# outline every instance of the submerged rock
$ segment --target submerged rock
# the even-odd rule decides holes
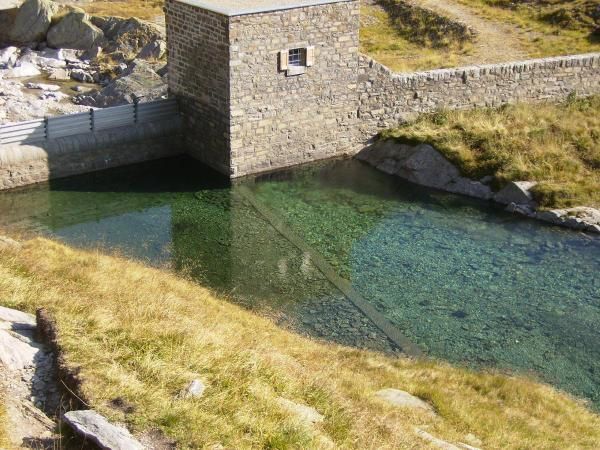
[[[455,193],[483,199],[492,199],[493,191],[487,186],[478,181],[474,181],[461,176],[460,171],[438,151],[428,144],[422,144],[415,147],[397,143],[392,140],[380,141],[360,152],[357,157],[386,173],[398,176],[410,182]]]
[[[81,410],[79,411],[72,411],[65,413],[63,417],[66,423],[77,433],[95,443],[99,448],[109,450],[144,450],[143,445],[132,436],[126,428],[111,424],[105,417],[92,410]]]
[[[58,5],[50,0],[26,0],[19,9],[10,33],[10,38],[17,42],[26,43],[43,41],[51,24],[52,16],[58,11]]]
[[[63,48],[84,50],[88,50],[94,47],[103,37],[103,32],[91,23],[87,14],[82,11],[72,11],[65,16],[54,26],[48,31],[47,38],[48,45],[55,48]]]

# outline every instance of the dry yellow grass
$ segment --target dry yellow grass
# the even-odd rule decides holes
[[[600,417],[569,396],[525,378],[470,371],[438,362],[391,358],[383,355],[312,341],[278,328],[270,321],[217,298],[207,290],[167,272],[96,252],[80,251],[40,238],[25,242],[22,250],[0,249],[0,304],[33,312],[38,307],[47,307],[57,320],[59,336],[68,364],[81,369],[83,393],[93,406],[114,419],[125,422],[138,433],[156,427],[178,442],[179,448],[204,448],[219,443],[228,448],[332,448],[428,448],[428,444],[415,434],[415,426],[438,437],[455,442],[469,440],[469,433],[482,440],[477,444],[487,449],[528,448],[544,449],[597,448],[600,443]],[[401,388],[431,402],[439,416],[390,407],[374,398],[373,392],[385,387]],[[325,415],[325,421],[314,428],[306,427],[280,409],[274,399],[279,396],[312,406]],[[203,378],[209,387],[202,399],[176,399],[178,391],[195,377]],[[134,408],[127,414],[109,405],[117,397]]]
[[[7,414],[5,404],[4,392],[0,389],[0,449],[7,449],[11,444],[9,440],[8,431],[6,427],[7,419]]]
[[[600,51],[600,32],[593,30],[600,22],[597,18],[595,26],[592,18],[593,12],[598,7],[597,0],[456,0],[491,21],[516,25],[518,32],[517,37],[528,51],[531,57],[542,57]]]
[[[121,1],[101,0],[88,3],[82,7],[90,14],[103,16],[132,17],[137,17],[141,19],[153,21],[158,17],[164,14],[162,9],[164,4],[163,0],[131,0]]]
[[[541,207],[600,206],[600,95],[584,99],[573,99],[561,104],[514,105],[496,109],[483,109],[467,111],[448,111],[422,116],[414,122],[383,133],[384,137],[412,143],[428,143],[435,146],[460,168],[465,175],[475,179],[488,175],[494,176],[496,187],[500,187],[508,181],[533,180],[540,182],[532,191]]]
[[[432,69],[433,68],[446,68],[458,66],[463,56],[469,54],[472,46],[468,43],[454,43],[441,47],[428,46],[421,43],[411,42],[402,35],[393,23],[386,11],[379,6],[362,4],[361,11],[360,50],[396,72],[407,72]]]

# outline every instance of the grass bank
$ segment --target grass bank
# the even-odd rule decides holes
[[[278,328],[272,322],[215,297],[210,291],[170,273],[95,252],[80,251],[41,238],[25,242],[21,250],[0,249],[0,303],[32,312],[39,307],[46,307],[57,320],[58,336],[68,365],[80,369],[82,394],[91,405],[114,420],[124,421],[137,433],[156,428],[177,441],[180,448],[202,448],[220,444],[227,448],[427,448],[429,444],[416,433],[415,426],[449,442],[468,442],[484,448],[596,448],[600,442],[600,417],[567,395],[523,377],[470,371],[439,362],[392,358],[379,354],[312,341]],[[438,414],[393,408],[378,400],[373,393],[385,387],[401,388],[431,402]],[[315,427],[304,425],[280,407],[277,396],[315,407],[326,419]],[[197,376],[207,383],[206,394],[200,399],[177,398],[178,391]]]
[[[471,53],[472,45],[468,40],[455,38],[449,33],[443,33],[442,27],[438,27],[440,36],[445,35],[444,39],[432,39],[424,30],[436,31],[436,27],[415,12],[409,24],[407,18],[398,17],[394,18],[381,5],[362,2],[361,9],[360,50],[396,72],[408,72],[438,68],[447,68],[459,66],[463,57]],[[420,22],[421,26],[414,27],[414,22]]]
[[[600,112],[600,95],[584,99],[574,99],[562,104],[529,105],[521,104],[494,109],[482,109],[467,111],[446,111],[423,116],[413,122],[383,133],[383,137],[394,138],[410,143],[428,143],[434,146],[461,169],[464,175],[477,180],[488,175],[494,176],[496,187],[500,187],[509,181],[532,180],[540,182],[533,190],[534,196],[541,206],[547,208],[575,206],[589,206],[600,207]]]
[[[531,57],[542,57],[600,51],[600,14],[597,0],[456,0],[457,2],[470,7],[484,17],[492,21],[513,24],[520,30],[518,36],[523,46],[528,49]]]

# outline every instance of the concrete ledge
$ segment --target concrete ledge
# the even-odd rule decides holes
[[[180,125],[179,118],[158,123],[152,123],[131,127],[124,127],[92,133],[52,139],[38,144],[12,144],[0,146],[0,190],[12,188],[68,176],[75,175],[167,157],[185,153],[185,148],[179,137]]]

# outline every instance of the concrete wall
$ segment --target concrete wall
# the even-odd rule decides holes
[[[358,52],[359,2],[342,2],[266,13],[230,17],[231,60],[230,87],[231,99],[231,175],[239,176],[336,156],[349,151],[353,144],[353,131],[356,121]],[[279,70],[278,55],[282,49],[302,48],[315,46],[314,66],[308,67],[303,75],[289,76]]]
[[[228,175],[230,171],[229,137],[230,127],[229,72],[230,59],[229,54],[229,17],[173,0],[167,0],[165,6],[169,62],[169,88],[172,94],[178,95],[180,110],[184,113],[184,130],[189,153],[203,162]]]
[[[394,126],[417,113],[431,112],[440,109],[467,109],[477,107],[496,107],[507,103],[553,101],[563,100],[572,93],[583,96],[600,93],[600,53],[539,59],[501,64],[487,65],[404,74],[396,74],[367,56],[360,56],[358,109],[361,136],[364,141],[382,129]]]
[[[0,190],[46,181],[52,179],[74,175],[157,159],[184,153],[185,148],[178,136],[180,121],[178,118],[157,123],[152,123],[130,127],[124,127],[92,133],[47,140],[40,144],[5,144],[0,147]]]

